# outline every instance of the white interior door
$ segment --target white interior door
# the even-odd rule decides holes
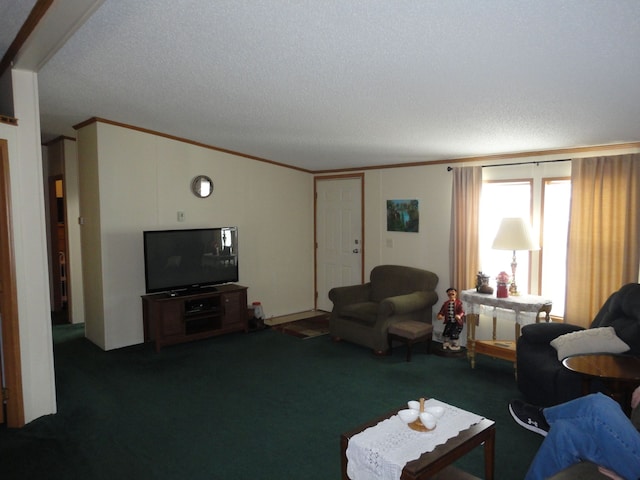
[[[316,282],[317,292],[316,309],[331,311],[332,304],[328,297],[329,290],[334,287],[359,284],[363,282],[362,273],[363,243],[362,232],[362,176],[340,178],[316,179]]]

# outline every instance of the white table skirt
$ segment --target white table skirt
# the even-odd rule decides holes
[[[514,321],[520,325],[524,325],[535,322],[539,311],[544,305],[551,304],[551,300],[540,296],[528,295],[511,296],[506,298],[498,298],[493,295],[483,294],[473,290],[465,290],[461,292],[460,298],[463,303],[466,314],[484,314],[502,320]]]

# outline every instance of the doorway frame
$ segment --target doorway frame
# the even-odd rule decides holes
[[[0,139],[0,204],[3,208],[0,217],[0,245],[4,246],[0,250],[0,304],[2,308],[2,347],[4,374],[4,379],[7,393],[4,399],[6,408],[6,416],[5,420],[8,427],[17,428],[24,426],[25,422],[20,354],[20,342],[16,276],[15,271],[15,260],[13,244],[13,230],[12,226],[9,163],[8,141]]]
[[[364,171],[357,173],[329,175],[314,176],[314,249],[314,309],[317,309],[318,299],[318,261],[317,257],[318,253],[317,222],[317,215],[318,199],[317,186],[319,181],[324,181],[350,179],[360,179],[361,211],[361,230],[360,234],[361,242],[361,253],[362,257],[361,264],[360,281],[364,284],[365,247],[366,243],[365,238],[365,201],[365,194]]]
[[[68,244],[66,199],[65,190],[65,180],[63,174],[57,174],[49,176],[48,181],[49,199],[47,207],[49,220],[49,249],[50,253],[49,260],[50,265],[52,312],[58,312],[62,311],[66,308],[69,315],[70,307],[68,256],[69,249]],[[64,233],[64,253],[66,261],[65,271],[66,292],[64,292],[61,286],[62,274],[60,270],[59,255],[59,229],[61,225],[58,220],[60,211],[57,201],[57,190],[56,183],[60,180],[62,187],[62,211],[63,219],[62,226]],[[71,320],[70,316],[67,320]]]

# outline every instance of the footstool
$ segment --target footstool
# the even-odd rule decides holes
[[[427,323],[409,320],[394,323],[389,327],[387,336],[389,347],[389,354],[392,354],[392,343],[393,339],[401,341],[407,345],[407,362],[411,361],[411,349],[413,344],[423,342],[427,342],[427,353],[430,353],[433,330],[433,326]]]

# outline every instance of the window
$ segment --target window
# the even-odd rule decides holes
[[[510,181],[484,182],[481,197],[480,222],[479,235],[480,261],[482,272],[490,276],[490,284],[495,287],[495,278],[502,270],[511,275],[512,251],[498,250],[492,250],[492,244],[503,217],[522,217],[530,223],[532,207],[532,181]],[[519,291],[523,293],[531,292],[529,281],[530,264],[528,252],[516,252],[517,267],[516,276],[516,281]]]
[[[571,184],[569,179],[545,179],[543,185],[542,243],[543,247],[541,254],[540,295],[553,299],[553,316],[564,316],[565,302],[567,237],[568,233],[568,223],[570,212]]]
[[[534,227],[534,233],[539,230],[541,251],[537,252],[516,252],[517,269],[515,277],[520,293],[535,293],[551,299],[553,303],[552,315],[559,317],[564,317],[566,273],[566,253],[571,191],[570,179],[562,177],[533,180],[505,180],[484,182],[481,198],[480,229],[480,263],[482,272],[490,276],[490,284],[495,288],[495,278],[500,271],[505,271],[511,276],[511,264],[513,252],[492,249],[492,244],[501,221],[505,217],[522,217]]]

